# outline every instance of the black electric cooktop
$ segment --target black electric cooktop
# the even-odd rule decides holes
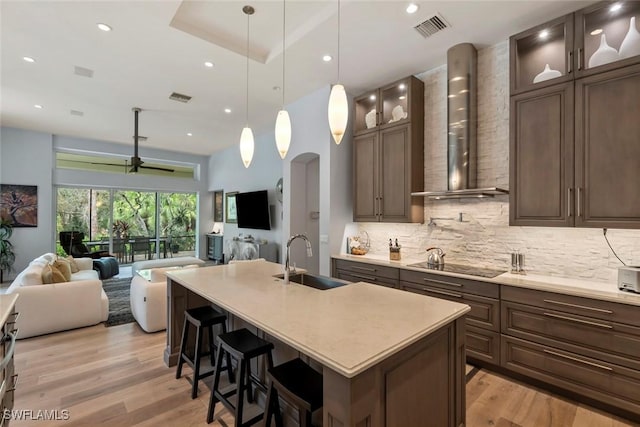
[[[428,270],[434,270],[467,275],[488,278],[494,278],[501,274],[506,272],[506,271],[463,265],[446,263],[438,266],[431,266],[426,262],[420,262],[422,263],[411,264],[407,266],[421,268]]]

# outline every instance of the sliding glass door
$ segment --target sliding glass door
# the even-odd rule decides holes
[[[63,244],[60,237],[61,233],[74,233],[74,239],[87,243],[99,242],[110,237],[110,205],[111,195],[109,190],[72,188],[59,188],[57,194],[56,231],[57,253],[61,255],[71,254],[70,245],[72,241],[67,238]],[[96,245],[98,249],[108,249],[108,247],[100,247]],[[93,249],[91,243],[86,249]]]

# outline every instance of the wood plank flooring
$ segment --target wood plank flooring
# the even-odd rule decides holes
[[[201,384],[198,399],[190,399],[190,385],[186,379],[175,380],[175,368],[166,368],[162,359],[165,342],[165,332],[147,334],[134,323],[107,328],[102,325],[18,341],[15,362],[19,378],[14,410],[32,410],[35,415],[38,410],[68,410],[69,419],[53,421],[13,420],[10,426],[118,426],[207,426],[205,419],[210,392]],[[474,375],[467,387],[467,427],[618,427],[635,425],[610,415],[552,395],[481,369]],[[212,426],[233,426],[233,416],[219,404],[216,409],[216,418]],[[184,372],[190,374],[189,368],[185,367]]]

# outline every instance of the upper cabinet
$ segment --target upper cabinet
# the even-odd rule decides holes
[[[611,70],[640,62],[640,1],[627,1],[625,2],[602,2],[538,26],[511,37],[510,49],[511,59],[511,93],[516,94]]]
[[[355,99],[354,108],[353,175],[354,221],[381,222],[422,222],[424,217],[424,199],[420,197],[412,197],[411,192],[422,191],[424,184],[424,83],[417,78],[410,76],[397,82],[366,93]]]
[[[511,37],[510,168],[510,225],[640,228],[640,194],[635,183],[640,182],[640,122],[637,118],[640,110],[640,34],[634,26],[640,18],[640,2],[606,3],[597,4]],[[551,69],[535,75],[535,70],[547,68]]]

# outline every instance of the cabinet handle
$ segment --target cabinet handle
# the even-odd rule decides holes
[[[571,51],[570,50],[567,54],[567,72],[568,74],[572,73],[572,64],[573,52]]]
[[[18,374],[16,373],[11,377],[13,381],[12,382],[11,387],[6,390],[7,392],[11,392],[16,390],[17,385],[18,381]]]
[[[376,277],[372,276],[363,275],[351,273],[351,276],[361,279],[372,281],[376,281],[378,280]]]
[[[424,281],[428,281],[432,282],[449,286],[460,287],[464,286],[461,284],[453,283],[442,281],[437,280],[428,278],[423,278]]]
[[[578,187],[577,190],[577,217],[581,217],[581,187]]]
[[[591,362],[570,356],[550,350],[544,349],[543,351],[548,354],[580,363],[597,368],[611,372],[613,371],[613,368],[603,365]]]
[[[546,303],[554,304],[564,306],[576,308],[593,311],[601,313],[612,314],[613,314],[613,311],[604,309],[602,309],[586,306],[563,302],[552,300],[544,299],[543,301]]]
[[[372,268],[356,266],[352,266],[349,268],[363,271],[374,272],[378,270],[374,268]]]
[[[608,329],[613,329],[613,326],[605,324],[577,319],[571,317],[554,314],[544,312],[544,316],[550,317],[558,319],[565,320],[577,323]]]
[[[423,287],[424,292],[425,291],[434,293],[453,297],[458,298],[462,298],[463,296],[462,294],[458,293],[450,292],[439,290],[437,290],[430,288]]]
[[[578,70],[581,70],[582,68],[582,48],[578,48],[577,58],[578,60]]]
[[[568,188],[567,191],[567,203],[568,217],[570,217],[572,216],[571,209],[571,188]]]

